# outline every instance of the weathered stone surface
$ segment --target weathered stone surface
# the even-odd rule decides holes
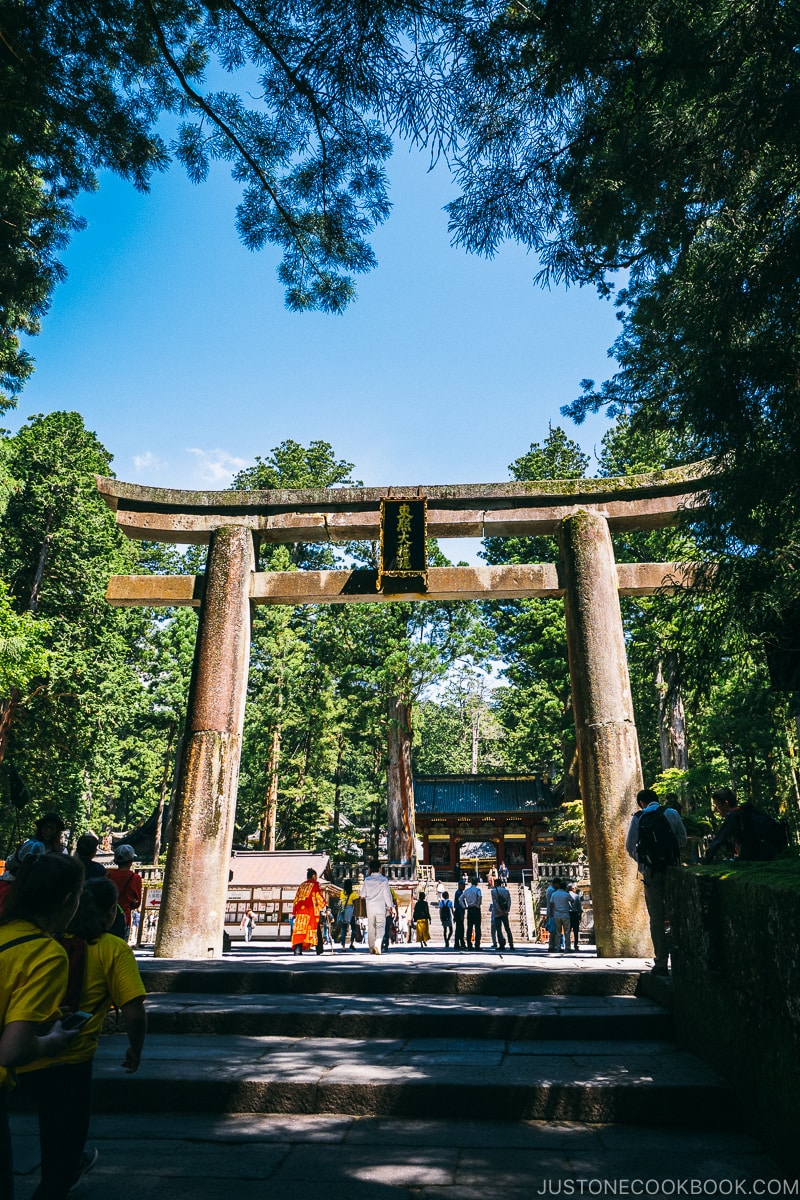
[[[417,485],[405,487],[313,489],[292,489],[239,492],[231,491],[192,491],[149,487],[100,476],[95,477],[100,494],[112,509],[194,511],[220,510],[237,516],[242,509],[297,512],[302,509],[341,512],[378,505],[382,499],[424,497],[451,508],[486,508],[496,505],[506,506],[509,499],[526,501],[534,505],[540,500],[567,501],[575,505],[618,499],[621,492],[628,493],[632,499],[694,491],[702,494],[714,472],[706,461],[632,476],[557,480],[517,481],[480,484]]]
[[[368,570],[343,571],[255,572],[252,577],[251,600],[257,604],[360,603],[415,599],[441,600],[540,597],[561,597],[563,590],[555,564],[527,564],[521,565],[429,569],[429,590],[424,593],[388,593],[376,591],[377,572]],[[202,598],[203,576],[111,576],[105,598],[114,606],[199,606]],[[693,585],[695,571],[693,564],[659,563],[616,564],[619,595],[648,595]]]
[[[411,599],[445,600],[519,596],[560,595],[557,567],[553,564],[538,564],[529,566],[429,568],[427,592],[377,592],[377,572],[368,570],[270,573],[257,573],[253,581],[253,603],[372,603],[390,600],[404,601]],[[392,581],[386,580],[386,588],[391,587]]]
[[[672,969],[676,1036],[680,1045],[702,1057],[725,1075],[738,1092],[740,1110],[748,1114],[748,1127],[759,1134],[786,1169],[800,1170],[800,1092],[796,1076],[800,1059],[800,861],[791,859],[769,863],[729,864],[670,871],[668,884],[672,922]]]
[[[199,607],[202,600],[204,576],[200,575],[166,576],[148,575],[115,575],[110,577],[106,591],[106,601],[113,606],[155,606],[184,606]]]
[[[252,511],[232,515],[225,509],[196,512],[117,510],[116,523],[130,538],[206,544],[215,528],[235,524],[258,533],[262,541],[271,543],[320,542],[340,543],[355,540],[378,540],[380,525],[380,511],[377,507],[366,511],[264,514],[254,505]],[[438,538],[555,535],[560,522],[577,510],[572,501],[557,505],[506,507],[477,511],[428,509],[427,535]],[[704,498],[692,492],[660,497],[625,497],[614,501],[600,500],[597,504],[585,503],[581,507],[605,517],[612,529],[620,531],[663,528],[675,525],[681,513],[702,503]]]
[[[175,807],[156,948],[156,956],[167,958],[207,959],[221,954],[232,832],[241,745],[240,735],[207,730],[193,733],[186,740]]]
[[[378,540],[380,527],[380,511],[377,507],[366,511],[264,514],[256,510],[233,517],[227,510],[195,512],[130,511],[122,508],[117,511],[117,524],[130,538],[205,544],[216,528],[234,523],[258,533],[262,541],[271,543],[322,542],[340,543],[355,540]],[[547,535],[556,535],[560,522],[577,509],[571,501],[566,504],[492,509],[473,512],[441,509],[428,510],[428,536],[440,538]],[[694,492],[674,496],[629,498],[584,505],[585,509],[604,516],[613,530],[657,529],[676,525],[681,512],[697,505],[700,501]]]
[[[155,954],[159,957],[207,958],[221,955],[223,924],[238,779],[250,639],[250,584],[254,561],[252,537],[244,528],[224,528],[215,534],[209,551],[205,595],[200,617],[186,725],[187,734],[180,769]]]
[[[362,488],[236,492],[197,492],[150,488],[97,477],[99,492],[116,513],[117,524],[131,537],[178,542],[206,543],[216,527],[237,524],[255,531],[268,542],[376,540],[380,530],[380,500],[401,496],[425,496],[429,499],[428,534],[432,537],[555,535],[560,522],[580,505],[607,517],[613,529],[660,528],[676,523],[679,511],[706,503],[707,465],[696,466],[615,479],[592,479],[400,488]]]
[[[628,825],[636,806],[635,795],[642,786],[641,770],[617,587],[615,562],[607,522],[596,514],[580,511],[563,522],[560,532],[570,672],[592,893],[597,949],[600,956],[643,956],[649,951],[649,936],[641,884],[623,846]]]

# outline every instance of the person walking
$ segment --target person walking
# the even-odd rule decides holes
[[[383,875],[379,862],[374,861],[369,864],[369,873],[361,888],[361,896],[365,902],[367,915],[367,936],[369,952],[376,955],[381,955],[381,943],[384,932],[387,912],[393,908],[393,899],[388,879]]]
[[[554,889],[550,898],[548,910],[548,917],[553,920],[554,924],[550,934],[548,952],[553,953],[559,952],[568,943],[570,926],[570,903],[564,880],[554,880]]]
[[[354,887],[352,879],[346,879],[342,886],[341,905],[339,915],[339,925],[341,948],[345,951],[348,932],[350,933],[350,949],[355,950],[355,921],[354,914],[355,904],[358,897],[358,891]]]
[[[326,946],[330,948],[331,953],[334,953],[333,925],[333,915],[330,907],[326,904],[321,913],[318,928],[317,949],[317,953],[323,952]]]
[[[320,914],[325,906],[325,899],[317,878],[317,872],[312,868],[308,868],[306,881],[299,886],[296,892],[293,906],[292,947],[294,955],[302,955],[304,949],[316,948],[318,954],[323,953],[318,938],[318,930]]]
[[[71,856],[45,852],[29,854],[19,866],[7,895],[0,927],[0,1196],[11,1199],[14,1193],[12,1152],[8,1118],[8,1098],[11,1086],[11,1071],[43,1056],[48,1062],[71,1045],[78,1033],[63,1031],[60,1009],[68,984],[68,955],[54,937],[64,930],[76,911],[84,880],[81,862]]]
[[[252,940],[254,924],[256,919],[253,910],[248,908],[245,913],[240,923],[240,928],[243,932],[245,942],[248,943]]]
[[[142,895],[142,880],[138,873],[133,870],[131,865],[135,860],[135,850],[131,845],[124,843],[116,847],[114,854],[115,867],[107,870],[105,875],[114,883],[118,893],[118,904],[123,913],[125,932],[121,935],[128,941],[130,934],[132,910],[140,908]]]
[[[450,942],[453,935],[453,902],[450,900],[448,891],[444,890],[439,901],[439,914],[445,942],[445,948],[449,948]],[[463,931],[463,922],[462,924],[462,933]]]
[[[90,1016],[71,1045],[55,1058],[40,1058],[17,1069],[19,1094],[33,1102],[38,1111],[41,1152],[41,1185],[34,1194],[37,1200],[62,1200],[97,1161],[98,1151],[85,1149],[90,1120],[92,1067],[103,1022],[111,1004],[120,1010],[129,1042],[121,1065],[128,1074],[137,1071],[146,1034],[145,989],[131,948],[123,941],[109,932],[117,916],[117,895],[115,885],[105,877],[89,881],[80,896],[78,908],[62,941],[72,964],[76,959],[81,968],[76,977],[71,968],[66,998],[67,1006]]]
[[[86,880],[105,877],[106,871],[104,867],[94,859],[99,847],[99,839],[93,833],[86,833],[79,837],[76,844],[75,855],[81,862],[83,866]]]
[[[59,814],[55,812],[47,812],[35,822],[34,839],[43,843],[48,854],[67,854],[68,850],[64,843],[63,836],[66,826]]]
[[[415,923],[417,941],[425,949],[430,939],[430,909],[423,890],[419,892],[419,895],[414,907],[413,914],[413,919]]]
[[[387,911],[385,919],[383,936],[381,942],[381,951],[388,951],[392,936],[393,928],[396,932],[396,925],[395,914],[399,908],[399,899],[395,890],[390,885],[390,890],[392,898],[392,908]]]
[[[465,939],[467,950],[480,950],[481,934],[481,916],[482,894],[479,884],[479,877],[475,875],[469,888],[465,889],[463,896],[463,901],[466,911],[466,930]]]
[[[454,914],[454,949],[463,951],[467,949],[465,937],[466,908],[463,899],[466,888],[466,882],[462,879],[458,883],[453,903]]]
[[[582,893],[576,889],[575,885],[571,884],[568,890],[568,895],[570,902],[570,932],[571,938],[568,939],[567,948],[569,950],[579,951],[579,933],[582,916]],[[574,939],[574,946],[569,943]]]
[[[500,950],[505,949],[506,941],[511,949],[515,949],[509,921],[511,906],[511,896],[509,891],[502,883],[498,882],[491,892],[493,917],[497,944]]]
[[[566,890],[565,882],[559,877],[554,877],[551,883],[546,890],[545,899],[545,912],[546,920],[550,920],[550,904],[553,894],[563,886]],[[559,944],[559,948],[563,950],[565,948],[563,940]],[[549,934],[547,939],[549,943]]]

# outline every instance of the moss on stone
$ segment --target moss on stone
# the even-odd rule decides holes
[[[800,859],[796,852],[790,851],[784,856],[770,862],[723,862],[689,868],[693,874],[718,879],[725,887],[740,887],[747,889],[754,887],[781,890],[789,890],[800,893]]]
[[[656,494],[676,494],[683,490],[701,491],[715,469],[708,461],[621,477],[518,481],[499,483],[376,488],[283,489],[247,492],[186,490],[153,487],[126,482],[110,477],[95,476],[97,485],[106,502],[115,507],[120,501],[123,507],[134,505],[145,510],[150,506],[177,511],[248,509],[320,509],[336,511],[375,505],[383,498],[398,496],[401,492],[410,496],[427,496],[431,502],[451,507],[461,507],[484,500],[491,501],[540,498],[547,503],[557,504],[561,499],[567,502],[580,497],[599,502],[604,498],[622,498],[629,492],[631,501]]]

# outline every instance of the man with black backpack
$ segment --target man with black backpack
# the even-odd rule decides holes
[[[511,909],[511,895],[507,888],[501,881],[491,890],[492,908],[498,946],[501,951],[505,949],[506,941],[512,951],[515,947],[509,921]]]
[[[668,976],[669,939],[665,926],[667,914],[665,900],[667,868],[680,862],[680,850],[687,842],[686,830],[678,812],[671,808],[662,807],[655,792],[650,789],[643,789],[636,795],[640,811],[633,815],[626,838],[626,852],[637,862],[643,881],[655,958],[652,974]]]

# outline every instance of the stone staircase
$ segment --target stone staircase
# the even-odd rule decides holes
[[[144,967],[150,1026],[146,1055],[136,1076],[119,1078],[117,1039],[104,1039],[98,1054],[95,1091],[100,1111],[339,1113],[431,1117],[458,1100],[467,1086],[477,1109],[489,1105],[497,1118],[665,1124],[726,1122],[727,1090],[710,1070],[672,1045],[669,1012],[640,994],[640,972],[601,968],[593,958],[592,969],[535,969],[505,961],[501,969],[480,965],[437,966],[431,952],[420,951],[417,963],[394,967],[391,954],[369,962],[362,953],[284,961],[280,966],[217,962],[201,965],[151,961]],[[414,948],[399,953],[410,959]]]
[[[652,988],[669,986],[647,976],[645,962],[598,960],[588,952],[557,958],[531,946],[512,954],[423,951],[411,946],[374,958],[361,951],[293,958],[287,949],[243,950],[205,964],[140,959],[148,991],[149,1033],[140,1070],[130,1077],[120,1069],[125,1036],[102,1037],[96,1061],[90,1142],[101,1151],[98,1164],[81,1189],[84,1200],[105,1200],[109,1194],[135,1195],[136,1200],[296,1200],[307,1193],[341,1200],[485,1200],[487,1194],[522,1200],[541,1194],[608,1195],[597,1188],[631,1178],[649,1182],[646,1196],[662,1194],[652,1181],[681,1180],[774,1179],[779,1171],[754,1140],[735,1127],[729,1090],[709,1068],[674,1046],[669,1012]],[[32,1200],[38,1177],[38,1139],[34,1114],[14,1112],[16,1200]]]

